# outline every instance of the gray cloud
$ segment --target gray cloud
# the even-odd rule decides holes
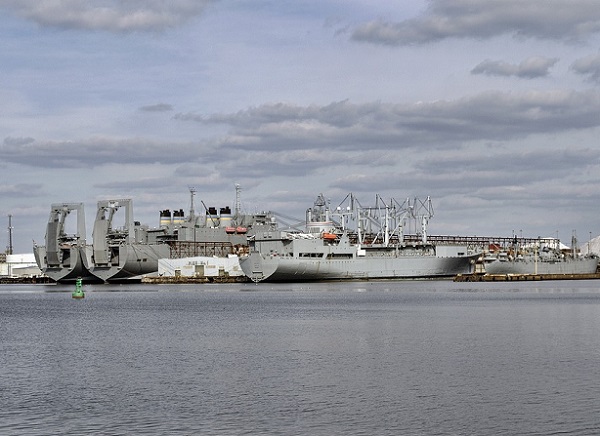
[[[600,54],[596,55],[591,55],[577,60],[571,65],[571,69],[578,74],[583,75],[589,76],[589,80],[600,84]]]
[[[56,0],[51,2],[35,0],[0,0],[0,7],[11,9],[21,16],[44,26],[72,29],[80,29],[101,30],[115,32],[142,31],[159,31],[178,26],[193,17],[200,15],[212,0],[173,0],[166,2],[159,0],[130,0],[126,1],[110,0]]]
[[[529,79],[548,76],[549,72],[549,68],[553,66],[558,62],[557,58],[531,57],[518,64],[512,64],[500,61],[485,60],[472,69],[471,74],[483,74],[493,76],[514,76]]]
[[[449,38],[490,38],[498,35],[509,34],[521,37],[533,37],[546,39],[575,40],[593,33],[600,31],[600,8],[595,0],[551,0],[522,2],[522,0],[430,0],[430,5],[424,14],[416,18],[400,22],[372,21],[357,27],[352,34],[353,40],[385,45],[397,46],[430,43]]]
[[[600,167],[600,150],[582,147],[571,146],[560,149],[553,149],[551,153],[544,149],[530,150],[506,150],[496,147],[494,151],[482,150],[465,155],[453,153],[448,155],[434,156],[415,162],[414,170],[422,174],[432,174],[431,181],[424,180],[420,181],[438,191],[450,185],[454,192],[461,189],[461,179],[463,188],[473,192],[473,185],[478,189],[514,186],[526,186],[535,183],[550,182],[567,177],[573,174],[580,174],[587,168],[595,169]],[[449,179],[454,179],[451,185]]]
[[[506,172],[510,172],[511,176],[522,173],[527,173],[531,175],[530,171],[535,170],[546,173],[550,172],[554,175],[562,175],[567,174],[576,168],[580,171],[587,166],[600,164],[600,150],[581,147],[566,147],[562,149],[555,149],[550,153],[543,149],[533,150],[512,151],[501,150],[495,153],[494,164],[490,165],[488,154],[464,156],[453,154],[449,156],[431,157],[418,163],[417,167],[425,171],[433,171],[431,170],[454,172],[458,165],[463,171],[474,172],[488,171],[492,169],[499,168]]]
[[[113,192],[121,192],[138,193],[151,192],[154,194],[168,192],[173,188],[170,186],[166,186],[164,177],[156,177],[150,176],[150,177],[130,179],[120,178],[117,180],[112,180],[95,184],[92,186],[102,192],[108,193]]]
[[[262,175],[274,170],[286,175],[302,175],[308,168],[315,170],[331,164],[357,165],[368,160],[384,167],[398,162],[397,153],[403,150],[416,152],[448,150],[479,141],[506,141],[551,133],[561,133],[576,129],[588,129],[600,126],[600,92],[550,91],[533,91],[522,93],[490,92],[451,101],[422,102],[411,104],[394,104],[378,102],[359,104],[343,101],[321,106],[316,105],[302,106],[281,103],[258,106],[233,113],[213,114],[201,116],[196,114],[176,114],[179,121],[226,124],[230,132],[221,136],[193,142],[173,141],[164,142],[146,138],[91,137],[78,140],[42,141],[29,138],[6,138],[0,146],[0,151],[7,162],[54,168],[93,167],[109,164],[140,164],[157,163],[168,165],[197,162],[215,166],[222,172]]]
[[[300,106],[280,103],[259,106],[232,113],[204,115],[192,114],[177,114],[176,119],[203,123],[222,123],[230,126],[230,132],[207,145],[202,161],[216,163],[221,174],[239,174],[249,178],[260,178],[270,176],[295,176],[322,172],[324,168],[352,168],[358,177],[364,170],[364,165],[379,169],[366,180],[361,179],[356,185],[380,191],[395,183],[409,190],[427,188],[425,192],[472,192],[474,184],[480,188],[497,185],[508,178],[511,184],[532,183],[537,179],[561,177],[573,171],[580,171],[586,164],[598,161],[597,154],[581,149],[560,153],[494,153],[494,166],[490,168],[490,153],[485,151],[473,156],[473,149],[485,148],[484,143],[490,141],[506,145],[512,140],[536,135],[557,134],[577,129],[591,129],[600,125],[597,114],[600,109],[600,92],[553,91],[545,92],[532,91],[523,93],[491,92],[457,100],[409,104],[386,104],[381,102],[354,104],[346,100],[323,106]],[[407,153],[414,158],[426,154],[427,160],[411,169],[403,168]],[[456,148],[471,145],[469,152],[457,152]]]
[[[382,168],[374,173],[359,171],[335,181],[333,186],[354,191],[363,190],[374,192],[384,191],[389,186],[402,186],[407,192],[420,193],[428,193],[435,192],[438,196],[449,195],[463,195],[484,197],[486,201],[492,199],[506,198],[506,193],[510,191],[512,199],[516,196],[531,199],[527,191],[539,184],[554,188],[548,190],[544,198],[557,197],[557,193],[553,186],[573,174],[578,174],[588,167],[596,171],[600,166],[600,151],[579,147],[574,147],[555,150],[550,153],[546,150],[522,151],[506,150],[496,146],[493,150],[479,149],[470,149],[468,153],[459,153],[451,152],[421,157],[414,162],[409,169],[399,172]],[[491,193],[495,193],[493,197],[488,197]]]
[[[490,140],[503,141],[533,135],[599,126],[600,92],[550,91],[533,91],[522,93],[489,92],[452,101],[423,102],[412,104],[388,104],[379,102],[362,104],[353,104],[346,100],[325,106],[299,106],[280,103],[255,107],[234,113],[199,116],[195,114],[178,114],[175,118],[203,123],[224,123],[231,127],[230,134],[219,139],[218,146],[223,149],[230,148],[246,150],[292,150],[313,149],[324,150],[334,148],[341,151],[388,150],[434,148],[440,149],[452,147],[467,141]]]
[[[23,183],[19,184],[0,184],[0,196],[7,198],[25,198],[37,195],[41,195],[43,192],[43,185],[36,183]]]
[[[202,149],[197,143],[167,143],[141,138],[117,139],[106,137],[94,137],[81,140],[69,141],[34,141],[24,144],[4,141],[0,148],[0,153],[5,157],[5,161],[33,166],[51,168],[65,168],[94,167],[106,164],[141,164],[158,163],[169,164],[198,159]]]
[[[165,112],[172,111],[174,107],[170,104],[162,103],[158,103],[158,104],[143,106],[139,108],[140,111],[145,112]]]
[[[31,143],[35,141],[34,138],[26,137],[6,137],[3,142],[5,145],[10,146],[15,146],[26,145]]]

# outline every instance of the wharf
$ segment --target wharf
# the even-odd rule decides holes
[[[33,277],[0,277],[0,284],[44,284],[55,283],[55,281],[45,276],[35,276]]]
[[[600,273],[570,274],[492,274],[474,273],[472,274],[460,274],[454,277],[454,282],[493,282],[516,281],[535,281],[558,280],[583,280],[600,279]]]
[[[141,279],[141,283],[148,284],[194,284],[217,283],[243,283],[251,281],[245,276],[203,276],[199,277],[187,276],[152,276],[150,277],[144,277]]]

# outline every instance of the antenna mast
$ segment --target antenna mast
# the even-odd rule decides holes
[[[194,203],[194,197],[196,192],[196,188],[192,186],[189,187],[189,188],[191,199],[190,214],[189,212],[190,217],[190,221],[192,221],[193,220],[195,216]]]
[[[239,184],[235,184],[236,197],[235,202],[235,217],[239,217],[241,213],[241,187]]]

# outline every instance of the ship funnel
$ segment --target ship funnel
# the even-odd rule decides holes
[[[160,227],[167,227],[171,225],[172,223],[171,211],[168,209],[160,211]]]
[[[178,210],[180,211],[175,210],[173,213],[173,221],[172,219],[173,224],[178,225],[179,225],[183,224],[184,220],[184,213],[183,209]]]
[[[220,208],[220,216],[219,227],[223,228],[230,227],[232,224],[232,215],[230,207],[222,207],[224,208]]]

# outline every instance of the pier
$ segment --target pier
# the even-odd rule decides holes
[[[218,283],[245,283],[251,281],[245,276],[150,276],[141,278],[141,283],[146,284],[195,284]]]
[[[37,276],[31,277],[23,276],[21,277],[0,277],[0,284],[51,284],[55,283],[55,281],[45,276]]]
[[[496,274],[474,273],[472,274],[460,274],[454,277],[454,282],[496,282],[519,281],[537,281],[560,280],[585,280],[600,279],[600,273],[578,274]]]

